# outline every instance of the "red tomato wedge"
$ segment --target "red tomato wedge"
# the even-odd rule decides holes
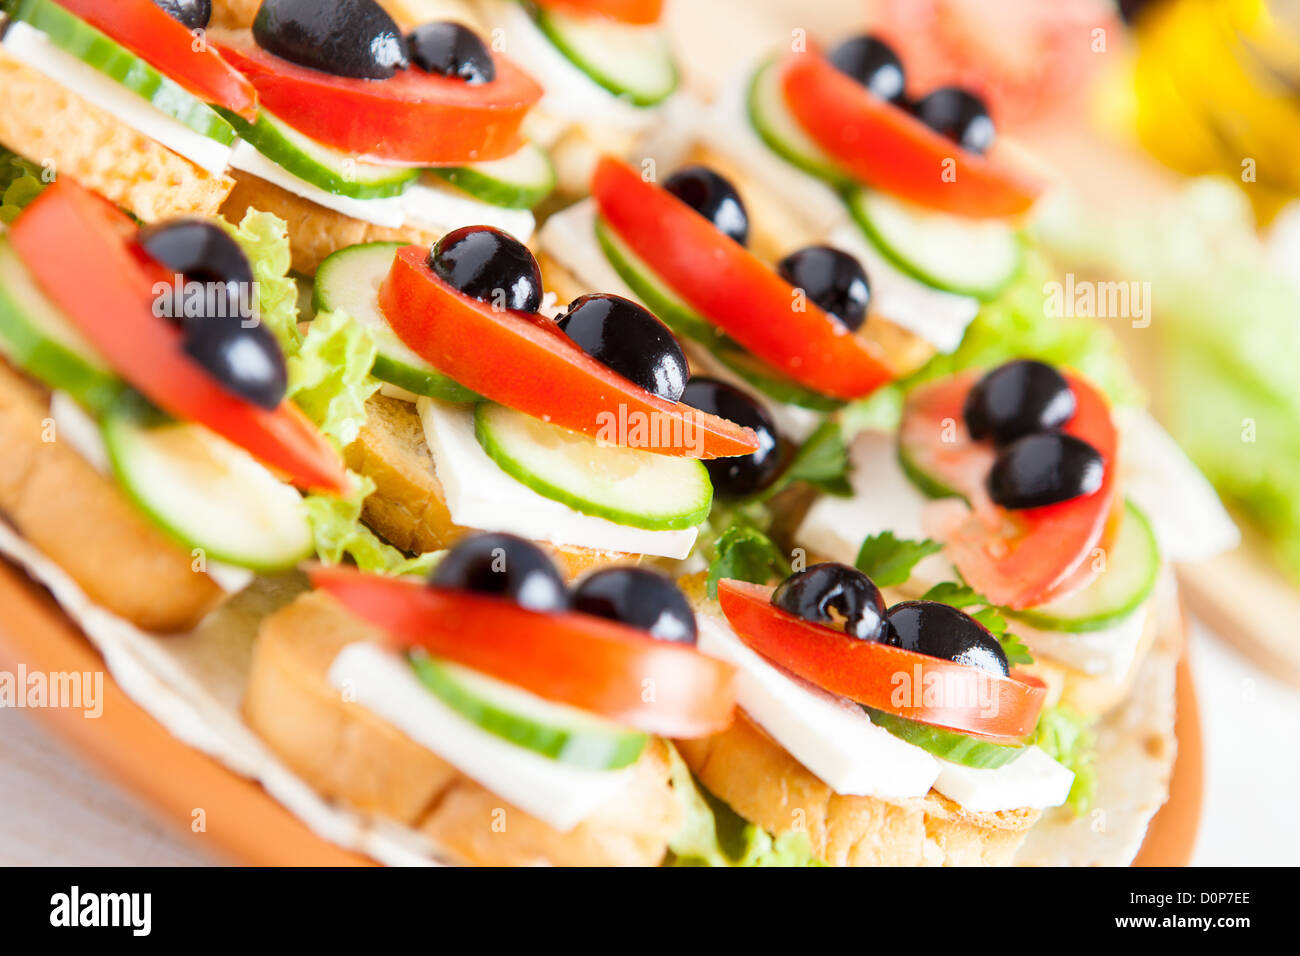
[[[44,191],[10,226],[9,236],[14,248],[40,287],[116,371],[157,406],[180,420],[201,424],[241,447],[301,487],[340,493],[348,488],[348,477],[339,455],[298,408],[287,401],[271,412],[224,390],[210,374],[181,349],[181,331],[167,319],[154,315],[155,283],[170,284],[171,276],[132,246],[136,226],[117,209],[63,176]]]
[[[735,701],[732,666],[697,652],[694,647],[663,641],[604,618],[580,613],[538,613],[498,597],[457,590],[429,587],[419,582],[367,574],[351,568],[318,566],[309,571],[313,586],[330,593],[352,613],[384,631],[396,648],[418,647],[522,688],[547,699],[567,704],[637,729],[674,738],[702,737],[724,729],[731,722]]]
[[[768,266],[673,195],[645,180],[630,166],[606,156],[599,161],[592,180],[592,194],[605,221],[652,270],[695,309],[755,355],[778,368],[798,382],[825,395],[846,399],[864,397],[895,377],[878,346],[858,336],[816,306],[795,296],[793,288]]]
[[[151,0],[55,0],[58,4],[118,42],[205,102],[226,108],[249,120],[256,118],[257,100],[252,84],[208,45],[197,41],[190,29],[171,17]]]
[[[662,14],[663,0],[539,0],[538,5],[544,8],[571,15],[587,17],[600,17],[630,25],[650,25],[658,22]]]
[[[1034,730],[1047,693],[1046,685],[1030,675],[1007,676],[880,643],[853,638],[842,632],[798,617],[770,604],[773,588],[724,578],[719,584],[718,598],[728,622],[739,637],[754,650],[793,673],[830,692],[873,708],[931,725],[978,735],[1000,743],[1019,743]]]
[[[1016,609],[1035,607],[1079,589],[1097,576],[1089,557],[1101,541],[1116,502],[1116,469],[1117,435],[1106,400],[1080,377],[1065,374],[1076,399],[1076,413],[1062,430],[1088,442],[1100,453],[1106,469],[1101,487],[1091,494],[1049,506],[1013,511],[999,508],[990,501],[984,484],[995,453],[988,444],[971,441],[962,416],[964,400],[979,373],[970,373],[920,388],[908,399],[899,436],[914,464],[940,483],[966,497],[971,510],[958,514],[945,535],[947,553],[969,584],[995,604]]]
[[[814,140],[853,177],[898,198],[944,212],[971,218],[1011,217],[1026,212],[1043,188],[1036,180],[988,157],[968,152],[898,107],[874,95],[830,64],[818,51],[792,54],[783,66],[782,82],[790,111]]]
[[[496,78],[489,83],[473,85],[416,68],[401,70],[387,80],[340,77],[289,62],[259,48],[249,34],[212,31],[224,56],[253,83],[263,107],[298,131],[323,144],[371,160],[420,166],[453,165],[503,158],[522,146],[519,128],[528,111],[542,96],[542,88],[507,58],[495,53]]]
[[[488,398],[532,416],[593,437],[664,455],[705,458],[747,455],[759,447],[753,431],[726,420],[650,394],[586,354],[547,320],[536,315],[502,310],[458,292],[431,271],[426,262],[427,249],[411,245],[398,251],[393,266],[378,292],[379,306],[399,338],[443,373]]]

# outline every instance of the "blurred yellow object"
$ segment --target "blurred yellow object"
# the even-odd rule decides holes
[[[1287,201],[1300,194],[1300,35],[1295,28],[1298,4],[1263,0],[1166,0],[1149,4],[1138,16],[1136,27],[1138,49],[1134,67],[1138,135],[1145,147],[1167,165],[1188,174],[1225,173],[1241,183],[1262,222],[1267,220]]]

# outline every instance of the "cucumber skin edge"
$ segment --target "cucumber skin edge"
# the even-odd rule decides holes
[[[709,493],[702,505],[692,512],[662,520],[649,521],[643,516],[615,509],[607,509],[578,499],[567,491],[538,478],[505,452],[481,423],[483,410],[495,403],[485,402],[475,408],[475,435],[485,453],[508,475],[542,496],[568,506],[581,513],[631,527],[652,531],[683,530],[697,526],[707,518],[712,508],[712,484],[702,463],[697,464]]]

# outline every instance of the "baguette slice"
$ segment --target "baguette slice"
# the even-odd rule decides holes
[[[967,811],[933,790],[923,798],[896,801],[863,796],[840,796],[803,766],[741,711],[730,728],[707,739],[675,742],[680,754],[702,784],[746,819],[775,834],[801,829],[808,834],[814,856],[829,864],[839,866],[927,866],[1008,865],[1040,812],[1030,809],[991,813]]]
[[[395,546],[405,551],[421,553],[448,547],[473,530],[453,523],[417,411],[410,403],[378,394],[367,401],[367,422],[352,445],[345,450],[345,458],[349,468],[372,479],[377,489],[364,502],[363,517],[366,523]],[[555,559],[566,579],[596,568],[637,562],[637,556],[625,553],[543,543],[539,545]]]
[[[350,614],[329,595],[314,591],[262,621],[242,709],[248,724],[320,794],[362,811],[388,817],[419,830],[458,861],[478,865],[658,865],[682,821],[680,805],[670,786],[666,746],[656,740],[636,763],[636,776],[625,793],[568,833],[560,833],[499,798],[356,703],[347,702],[326,677],[336,654],[349,643],[381,639],[376,629]]]
[[[48,394],[0,360],[0,448],[0,511],[26,539],[62,567],[92,600],[143,629],[160,632],[185,631],[197,623],[222,597],[222,592],[207,574],[192,569],[192,556],[146,520],[111,479],[101,474],[50,429]]]
[[[39,73],[0,51],[0,144],[33,161],[48,166],[56,175],[68,175],[147,222],[185,215],[214,216],[235,184],[226,176],[214,176]]]

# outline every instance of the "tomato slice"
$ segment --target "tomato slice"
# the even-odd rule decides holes
[[[840,631],[803,619],[770,604],[773,588],[725,578],[719,583],[718,598],[728,622],[742,640],[759,653],[793,673],[830,692],[872,708],[934,726],[974,734],[1001,743],[1019,743],[1034,730],[1048,690],[1036,677],[1021,674],[1005,677],[974,666],[957,663],[880,643],[853,638]]]
[[[590,357],[559,331],[554,323],[539,316],[499,309],[454,290],[428,268],[424,247],[409,246],[398,251],[393,266],[378,292],[380,308],[401,340],[446,375],[480,394],[531,416],[603,440],[666,455],[707,458],[747,455],[759,447],[754,432],[724,419],[654,396]]]
[[[1100,543],[1116,501],[1115,463],[1118,439],[1107,402],[1091,385],[1075,375],[1065,374],[1076,399],[1076,413],[1062,430],[1088,442],[1101,454],[1105,468],[1102,486],[1091,494],[1044,507],[1012,511],[997,507],[988,497],[985,482],[995,454],[989,445],[972,441],[964,425],[962,406],[979,373],[968,373],[919,389],[909,397],[899,436],[918,467],[941,484],[966,497],[970,509],[956,511],[945,533],[946,551],[968,583],[995,604],[1017,609],[1037,606],[1082,588],[1098,574],[1088,556]],[[924,453],[924,460],[917,460],[918,450]]]
[[[472,85],[415,68],[401,70],[387,80],[340,77],[295,64],[260,49],[250,35],[215,30],[222,54],[253,83],[263,107],[298,131],[320,143],[375,161],[425,166],[452,165],[503,158],[522,146],[519,128],[528,110],[540,99],[543,90],[528,75],[500,54],[494,54],[496,77],[490,83]]]
[[[658,22],[662,14],[663,0],[538,0],[538,6],[574,16],[599,17],[631,25],[651,25]]]
[[[685,645],[663,641],[607,619],[580,613],[539,613],[495,596],[428,586],[418,582],[368,574],[350,568],[317,566],[309,571],[314,587],[327,591],[355,615],[385,631],[396,648],[418,647],[522,688],[547,699],[564,703],[631,727],[674,738],[701,737],[722,730],[731,722],[735,701],[732,667]]]
[[[155,285],[172,281],[163,268],[136,251],[132,244],[136,229],[130,220],[111,205],[63,176],[50,186],[10,225],[10,241],[38,284],[113,367],[152,402],[178,419],[204,425],[278,470],[299,486],[341,493],[349,484],[341,458],[297,407],[286,401],[270,412],[227,391],[181,349],[181,331],[167,319],[154,315]]]
[[[151,0],[54,0],[78,17],[123,45],[205,102],[223,107],[251,121],[257,116],[257,100],[253,85],[206,43],[199,42],[187,27],[167,14]]]
[[[866,184],[904,200],[948,213],[973,218],[1010,217],[1026,212],[1043,188],[1037,181],[993,159],[965,150],[900,108],[876,96],[831,65],[818,51],[792,54],[784,64],[782,82],[789,108],[800,124],[848,173]]]
[[[645,180],[628,165],[606,156],[597,165],[592,182],[592,194],[605,221],[661,279],[704,316],[752,352],[802,384],[826,395],[848,400],[865,396],[895,377],[878,346],[854,334],[815,305],[794,295],[792,287],[750,252],[727,237],[675,196]]]

